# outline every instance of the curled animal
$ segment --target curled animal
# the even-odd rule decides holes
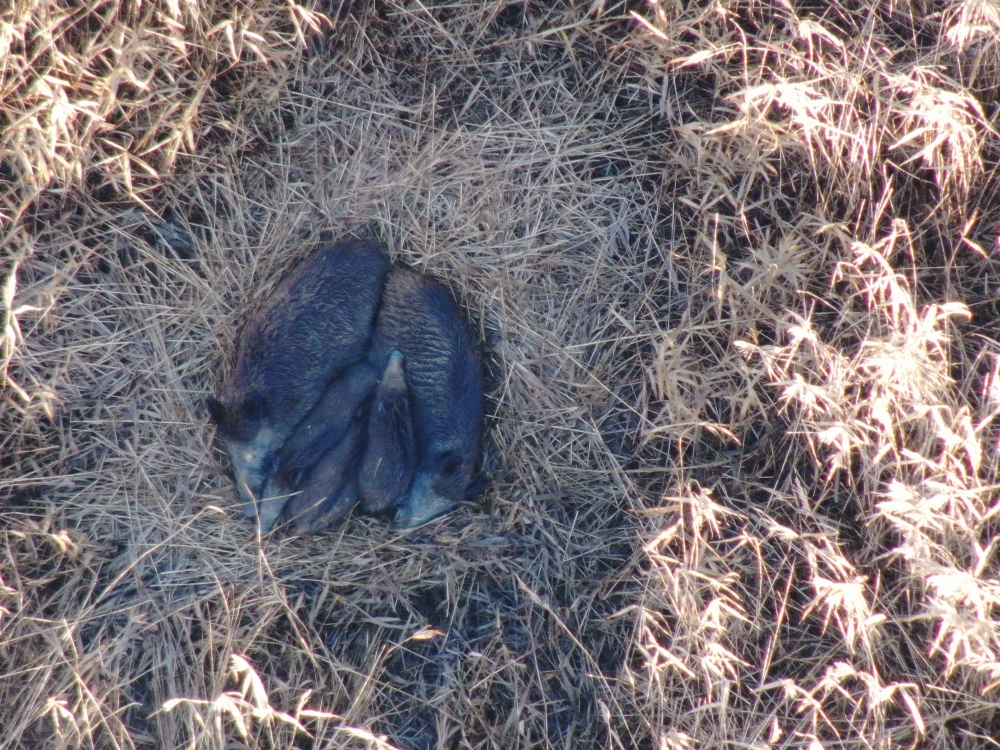
[[[483,413],[483,384],[478,349],[457,305],[446,288],[436,281],[409,268],[392,268],[387,275],[368,359],[377,372],[385,372],[395,351],[405,356],[406,376],[417,456],[412,484],[396,513],[395,524],[405,527],[417,526],[447,511],[470,495],[480,454]]]
[[[236,365],[217,396],[207,399],[208,410],[229,453],[237,485],[247,516],[253,516],[265,481],[274,468],[276,452],[320,398],[327,385],[350,366],[364,359],[389,262],[384,246],[372,241],[343,241],[323,248],[303,261],[282,280],[249,321],[241,337]]]
[[[277,453],[275,468],[265,483],[259,505],[259,521],[262,534],[268,532],[280,515],[288,499],[298,488],[314,466],[345,437],[355,421],[364,419],[368,402],[376,388],[377,374],[365,361],[353,365],[328,385],[320,400],[303,420],[298,424]]]
[[[358,486],[362,507],[369,513],[383,512],[399,505],[409,490],[416,462],[416,449],[408,389],[404,369],[404,355],[398,351],[393,351],[376,391],[367,421],[367,443],[359,469]]]

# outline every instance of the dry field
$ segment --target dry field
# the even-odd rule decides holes
[[[997,165],[1000,154],[1000,6],[996,0],[861,3],[766,0],[540,3],[533,0],[315,0],[12,0],[0,10],[0,260],[4,325],[0,366],[0,748],[329,748],[609,750],[1000,748],[1000,264]],[[489,355],[488,489],[476,503],[411,533],[362,516],[307,540],[280,530],[262,539],[236,509],[235,489],[202,403],[230,366],[242,321],[288,267],[323,241],[350,233],[383,238],[397,258],[445,279],[466,306]]]

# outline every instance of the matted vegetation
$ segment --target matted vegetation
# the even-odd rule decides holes
[[[4,251],[3,399],[0,414],[0,747],[20,748],[805,748],[1000,747],[1000,551],[1000,365],[997,159],[1000,11],[991,1],[932,4],[663,3],[387,2],[325,3],[159,0],[77,3],[36,0],[0,12],[0,222]],[[408,534],[366,517],[306,540],[280,530],[262,540],[237,510],[235,492],[202,404],[229,366],[242,321],[288,267],[322,242],[349,232],[384,238],[396,258],[444,278],[468,308],[488,350],[490,487],[477,504]]]

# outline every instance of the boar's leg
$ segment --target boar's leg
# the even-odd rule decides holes
[[[297,527],[297,532],[301,534],[308,534],[315,533],[343,519],[358,504],[358,484],[356,478],[353,474],[347,480],[336,497],[331,497],[321,504],[316,514],[308,519],[308,526],[300,523]]]
[[[404,356],[399,352],[394,350],[378,387],[369,416],[367,428],[367,444],[360,468],[358,481],[360,498],[364,511],[372,513],[382,512],[398,505],[409,489],[416,461],[416,451],[407,385],[403,368]]]
[[[363,448],[364,436],[363,421],[356,418],[350,428],[338,444],[322,457],[298,488],[299,492],[290,499],[285,507],[285,514],[295,525],[296,531],[301,534],[312,533],[346,516],[356,503],[357,493],[344,492],[345,487],[356,482],[357,462]]]
[[[261,533],[267,533],[278,519],[286,503],[302,482],[302,478],[308,475],[335,446],[342,442],[354,423],[364,417],[366,405],[377,383],[377,373],[367,364],[363,362],[354,365],[328,385],[321,399],[308,415],[297,425],[278,453],[276,470],[266,484],[260,499],[259,521]]]

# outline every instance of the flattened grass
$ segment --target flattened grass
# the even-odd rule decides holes
[[[552,9],[531,3],[361,3],[319,7],[261,3],[21,4],[1,16],[0,220],[7,250],[0,453],[3,553],[0,563],[0,747],[302,747],[491,748],[982,747],[998,735],[997,443],[996,172],[997,15],[985,4],[959,3],[934,16],[922,8],[770,5],[752,1],[721,6],[591,4]],[[243,319],[287,268],[321,242],[349,233],[380,236],[400,259],[443,278],[463,301],[483,338],[490,372],[489,487],[480,502],[409,534],[364,517],[308,540],[280,531],[261,540],[241,514],[201,403],[227,368]]]

